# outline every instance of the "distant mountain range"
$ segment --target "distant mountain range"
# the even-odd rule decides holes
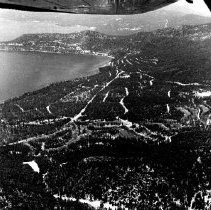
[[[180,27],[183,25],[195,25],[202,24],[211,23],[211,18],[193,14],[193,12],[188,12],[183,8],[176,10],[172,8],[170,9],[163,9],[143,14],[135,15],[115,15],[117,16],[91,15],[55,14],[53,13],[31,13],[12,11],[4,11],[4,13],[0,12],[0,22],[2,30],[0,32],[0,40],[7,40],[13,39],[25,33],[67,33],[80,32],[86,30],[91,30],[110,35],[128,35],[133,34],[139,32],[144,32],[153,31],[157,29],[162,29],[168,27],[173,27],[175,28]]]
[[[127,53],[132,52],[139,51],[146,48],[151,49],[148,45],[152,43],[164,43],[160,40],[164,38],[172,38],[180,40],[186,39],[196,41],[205,40],[211,37],[211,24],[202,24],[193,26],[187,25],[177,28],[166,28],[160,29],[150,32],[140,32],[126,36],[121,36],[109,35],[94,31],[86,31],[78,32],[67,34],[51,33],[35,34],[25,34],[13,40],[8,42],[4,42],[0,43],[0,50],[17,51],[33,51],[46,52],[63,53],[86,54],[93,54],[107,56],[115,56],[118,52]]]
[[[130,16],[124,16],[113,19],[109,21],[106,21],[106,23],[99,25],[96,26],[96,31],[98,31],[106,34],[115,35],[127,35],[136,33],[141,31],[145,31],[145,32],[163,28],[172,27],[177,28],[182,26],[183,25],[195,25],[202,24],[211,23],[211,18],[192,14],[186,14],[170,11],[157,11],[153,12],[140,15]]]

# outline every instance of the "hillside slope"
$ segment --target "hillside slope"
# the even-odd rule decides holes
[[[0,161],[1,191],[0,204],[5,207],[10,205],[14,208],[21,206],[29,208],[35,205],[39,208],[48,207],[63,207],[77,209],[90,209],[84,203],[101,208],[144,209],[210,209],[211,203],[209,198],[211,193],[210,159],[211,91],[211,24],[192,26],[184,26],[178,29],[168,28],[146,33],[142,32],[128,36],[111,36],[89,31],[71,34],[37,34],[25,35],[15,40],[1,44],[1,49],[7,50],[42,51],[70,53],[102,53],[113,56],[110,65],[99,69],[100,73],[92,76],[54,84],[37,91],[25,94],[20,97],[11,99],[0,105]],[[31,163],[36,168],[29,167]]]

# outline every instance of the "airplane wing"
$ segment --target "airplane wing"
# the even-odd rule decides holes
[[[94,14],[133,14],[142,13],[154,10],[166,6],[179,0],[0,0],[0,8],[5,8],[22,10],[33,11],[49,11],[60,12],[73,13]]]

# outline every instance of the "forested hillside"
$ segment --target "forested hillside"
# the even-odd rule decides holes
[[[53,209],[62,207],[68,209],[91,209],[96,206],[101,209],[210,209],[211,201],[210,151],[211,99],[211,24],[206,25],[186,26],[176,29],[168,28],[146,33],[143,32],[128,36],[111,36],[89,31],[71,34],[36,34],[24,35],[12,41],[1,43],[1,50],[18,51],[41,51],[63,53],[82,53],[108,55],[112,56],[110,64],[99,69],[99,73],[91,76],[54,84],[44,88],[4,102],[0,107],[0,207],[16,209],[21,208]]]

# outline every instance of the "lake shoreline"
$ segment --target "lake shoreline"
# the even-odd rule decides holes
[[[69,53],[59,52],[48,51],[34,50],[12,50],[4,49],[0,49],[0,53],[1,51],[4,52],[30,52],[41,53],[54,54],[69,55],[88,55],[93,56],[106,57],[112,59],[116,58],[112,56],[105,53],[97,53],[99,52],[88,53],[83,51],[81,52],[82,51],[77,51],[72,53],[68,52]],[[76,53],[77,52],[79,53]]]
[[[19,95],[10,97],[1,101],[0,100],[0,104],[3,104],[9,100],[16,99],[28,93],[32,93],[36,91],[38,91],[44,88],[46,88],[52,85],[52,84],[56,84],[64,82],[73,81],[77,79],[85,79],[89,77],[94,75],[99,74],[99,68],[107,66],[111,65],[110,64],[112,59],[110,57],[102,56],[98,55],[98,56],[90,54],[81,54],[63,53],[49,52],[31,51],[16,51],[0,50],[0,52],[15,53],[25,53],[22,55],[28,55],[27,52],[32,53],[43,53],[47,55],[53,54],[58,55],[62,55],[69,56],[67,55],[74,56],[90,56],[95,58],[97,57],[101,57],[107,60],[103,61],[99,61],[99,63],[95,64],[91,67],[89,71],[85,72],[84,72],[80,75],[72,76],[74,77],[69,79],[63,78],[62,80],[50,82],[49,84],[43,84],[43,86],[36,88],[33,90],[26,91],[22,93]],[[74,69],[74,64],[73,67]],[[71,65],[70,68],[71,70]],[[79,59],[80,61],[80,58]]]

